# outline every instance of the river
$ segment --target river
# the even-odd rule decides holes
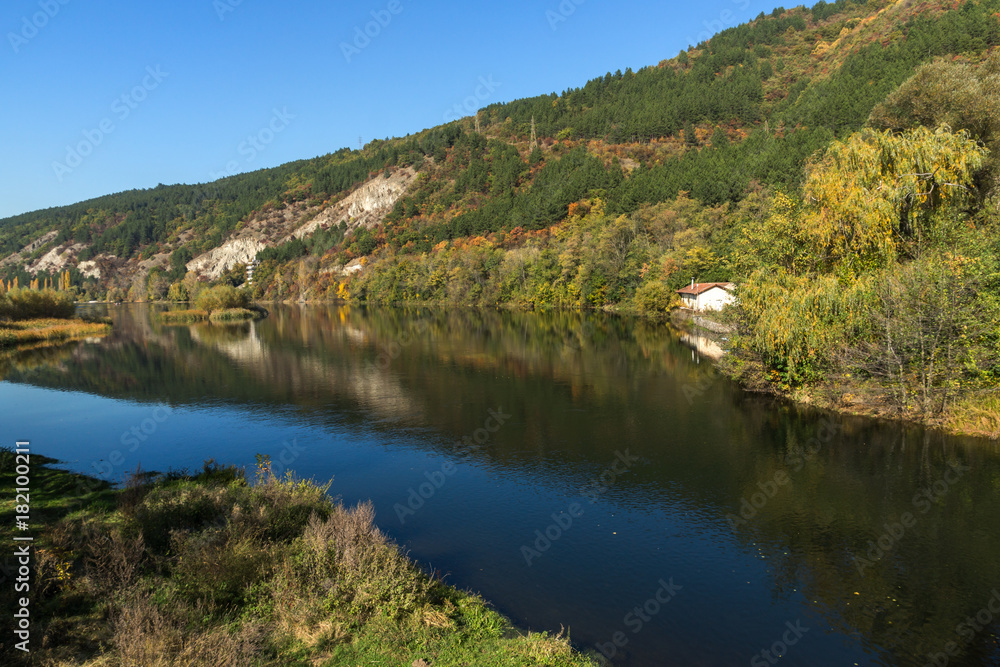
[[[325,482],[348,504],[371,499],[379,525],[419,562],[453,585],[478,592],[521,627],[557,632],[564,627],[579,648],[601,651],[617,665],[999,665],[1000,646],[1000,445],[881,421],[825,413],[743,392],[663,324],[603,315],[359,308],[332,306],[275,306],[267,320],[243,325],[160,326],[147,306],[109,307],[115,332],[107,338],[0,357],[3,438],[30,440],[34,451],[62,459],[68,468],[120,481],[129,470],[199,469],[206,458],[252,467],[257,453],[269,454],[276,467]]]

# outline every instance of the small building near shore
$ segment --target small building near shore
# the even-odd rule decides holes
[[[719,311],[726,305],[733,303],[735,299],[732,291],[735,286],[731,283],[695,283],[693,280],[691,285],[677,290],[682,300],[684,307],[694,311]]]

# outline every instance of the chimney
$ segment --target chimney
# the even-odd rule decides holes
[[[695,286],[695,280],[693,277],[691,283],[691,288],[693,289]]]

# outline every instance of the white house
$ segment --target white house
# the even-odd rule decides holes
[[[676,291],[680,296],[685,307],[695,311],[721,310],[725,306],[735,301],[732,291],[735,286],[731,283],[695,283],[692,279],[692,285]]]

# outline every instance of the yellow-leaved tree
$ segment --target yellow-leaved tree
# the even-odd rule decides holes
[[[821,266],[849,277],[889,265],[904,248],[913,255],[918,254],[925,238],[938,216],[959,214],[968,205],[974,191],[974,177],[986,164],[987,150],[963,131],[955,134],[945,125],[935,130],[920,127],[899,133],[866,129],[832,145],[821,159],[811,167],[804,188],[806,208],[802,217],[803,230]]]

